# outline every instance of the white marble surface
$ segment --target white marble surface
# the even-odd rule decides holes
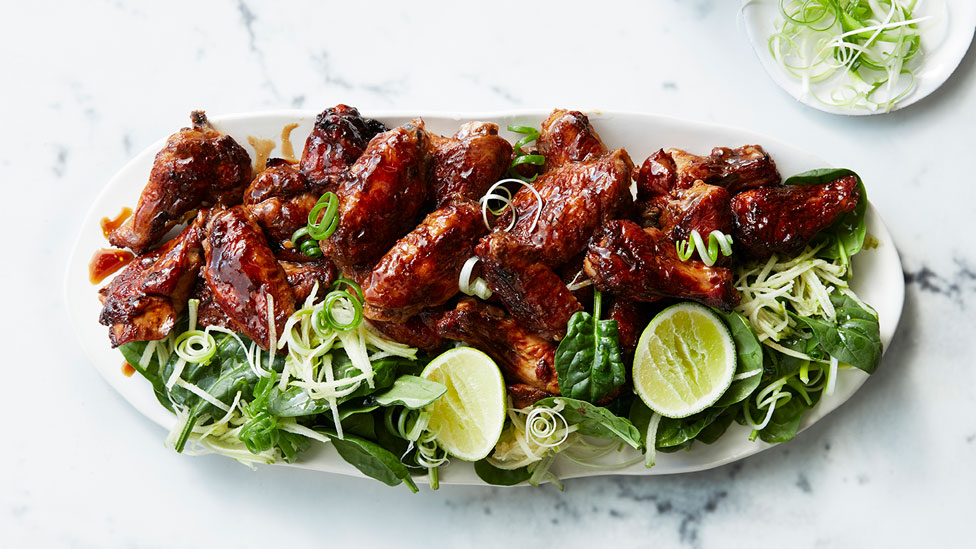
[[[766,77],[737,23],[737,1],[663,1],[626,3],[606,2],[576,6],[495,2],[488,8],[396,2],[373,6],[242,2],[5,2],[5,29],[1,34],[0,164],[5,197],[2,331],[4,348],[0,466],[0,546],[288,546],[336,544],[415,546],[595,546],[693,547],[966,545],[976,504],[976,373],[971,346],[976,305],[976,252],[970,244],[976,191],[971,170],[976,122],[976,51],[970,51],[954,77],[930,98],[891,115],[853,119],[827,115],[797,104]],[[846,405],[790,443],[735,464],[704,473],[654,478],[595,478],[567,482],[566,490],[451,487],[416,495],[367,481],[283,468],[249,470],[220,457],[187,458],[162,447],[163,431],[130,409],[85,360],[63,312],[61,290],[65,256],[84,211],[103,184],[132,154],[184,124],[189,109],[201,107],[214,114],[290,107],[323,108],[341,101],[369,109],[483,110],[559,106],[644,111],[750,128],[784,140],[859,171],[900,247],[909,284],[903,322],[879,372]]]

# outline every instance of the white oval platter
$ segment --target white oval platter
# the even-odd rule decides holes
[[[110,347],[106,328],[97,322],[100,309],[95,286],[88,281],[88,263],[94,250],[108,246],[100,230],[99,219],[116,214],[123,206],[134,206],[147,180],[155,154],[165,143],[165,137],[139,154],[111,179],[91,206],[78,232],[78,238],[70,257],[65,282],[65,298],[68,312],[85,353],[104,378],[137,410],[168,430],[176,419],[156,401],[149,384],[136,375],[128,378],[121,372],[122,354]],[[610,148],[625,147],[638,164],[658,148],[675,147],[705,155],[714,147],[759,143],[771,154],[784,178],[809,169],[827,167],[827,163],[815,155],[753,132],[714,125],[688,122],[658,115],[591,111],[588,117]],[[877,247],[864,251],[853,258],[856,275],[851,287],[879,313],[882,342],[887,348],[895,332],[904,301],[904,281],[899,256],[888,230],[872,205],[867,209],[867,229],[879,242]],[[657,455],[657,465],[649,470],[640,464],[614,469],[593,469],[558,460],[552,470],[561,478],[614,474],[633,475],[654,475],[699,471],[730,463],[772,447],[765,443],[748,441],[748,428],[733,424],[722,438],[713,445],[696,444],[691,451]],[[317,113],[310,111],[281,111],[210,118],[217,129],[234,137],[254,157],[254,151],[248,143],[248,136],[272,140],[277,144],[270,156],[281,154],[280,138],[284,125],[298,123],[290,138],[299,157]],[[421,116],[430,130],[445,135],[452,135],[463,121],[482,120],[498,123],[503,135],[513,141],[519,137],[504,130],[508,125],[539,126],[549,112],[539,111],[458,114],[443,113],[364,112],[392,127]],[[858,370],[841,370],[834,394],[825,397],[804,417],[803,428],[809,427],[851,397],[869,376]],[[341,459],[329,444],[317,444],[292,466],[355,476],[364,476]],[[470,464],[455,460],[440,473],[444,484],[482,484]],[[608,459],[622,463],[638,455],[629,449]],[[188,123],[184,120],[174,124],[174,130]],[[865,183],[870,194],[872,181]]]

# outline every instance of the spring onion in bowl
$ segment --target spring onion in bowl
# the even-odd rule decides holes
[[[911,94],[916,87],[915,74],[923,60],[920,24],[933,16],[916,17],[913,13],[918,4],[917,0],[780,0],[781,19],[769,41],[769,48],[773,59],[791,75],[802,82],[804,93],[833,108],[890,112],[898,102]]]

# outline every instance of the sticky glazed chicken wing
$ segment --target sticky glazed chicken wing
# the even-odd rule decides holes
[[[336,268],[331,262],[322,259],[305,262],[278,261],[293,292],[296,303],[303,303],[315,289],[317,298],[322,298],[329,287],[336,278]]]
[[[437,332],[437,325],[446,312],[443,307],[427,308],[401,323],[372,320],[368,323],[378,332],[386,337],[405,344],[428,352],[432,352],[443,348],[446,342],[444,338]]]
[[[421,125],[407,124],[379,135],[371,141],[363,154],[349,169],[336,191],[339,200],[337,229],[328,239],[319,242],[323,253],[341,266],[352,265],[376,261],[401,237],[410,231],[415,225],[417,215],[428,194],[426,172],[429,159],[429,137]]]
[[[494,183],[503,177],[511,159],[512,145],[506,140],[498,136],[498,125],[484,122],[470,122],[463,125],[452,138],[437,138],[433,140],[433,149],[430,180],[437,207],[443,206],[451,201],[465,198],[476,201],[480,199]]]
[[[213,213],[207,228],[209,234],[204,242],[205,260],[204,276],[216,303],[241,331],[265,349],[269,349],[271,337],[269,325],[273,323],[276,336],[280,336],[287,318],[294,312],[295,296],[284,270],[269,247],[259,225],[244,207],[238,206],[230,209]]]
[[[109,236],[109,241],[117,248],[130,248],[138,255],[158,242],[173,226],[184,221],[187,215],[200,207],[214,204],[233,205],[240,203],[242,194],[251,179],[252,171],[250,156],[234,139],[213,129],[202,110],[191,113],[192,128],[184,128],[169,138],[164,148],[156,155],[148,183],[143,190],[132,216]]]
[[[697,260],[681,261],[677,254],[674,243],[660,230],[655,228],[642,229],[637,223],[624,220],[613,220],[604,226],[602,236],[592,239],[584,266],[588,276],[594,281],[596,289],[610,293],[621,299],[632,299],[638,301],[651,301],[664,297],[691,299],[729,312],[738,302],[739,296],[733,285],[731,269],[716,266],[710,267]]]
[[[201,242],[205,214],[201,213],[194,222],[186,228],[175,238],[158,248],[137,258],[107,285],[98,292],[103,307],[99,319],[100,323],[109,327],[109,335],[113,348],[132,341],[158,340],[166,337],[175,325],[178,316],[184,309],[203,261]]]
[[[746,189],[781,184],[781,178],[772,159],[760,145],[745,145],[737,148],[715,147],[709,156],[697,156],[679,149],[668,149],[667,153],[674,161],[678,185],[685,188],[691,186],[697,179],[709,184],[725,187],[733,195]]]
[[[579,111],[571,111],[556,109],[550,115],[542,124],[538,145],[539,153],[545,156],[546,160],[545,168],[548,172],[568,163],[581,162],[590,157],[597,157],[605,154],[609,151],[591,124],[587,116]]]
[[[737,246],[751,257],[759,259],[766,258],[773,254],[795,254],[802,250],[819,232],[833,224],[841,214],[852,211],[860,199],[855,176],[849,175],[832,182],[818,185],[793,185],[759,188],[737,194],[732,201],[732,209],[735,220],[734,238]]]
[[[659,218],[659,227],[672,241],[686,240],[694,229],[706,240],[711,232],[716,230],[732,235],[733,223],[730,194],[725,188],[696,181],[691,187],[676,191],[665,203]]]
[[[307,139],[300,163],[300,170],[316,188],[320,193],[334,188],[338,181],[338,177],[345,171],[363,154],[372,138],[378,134],[386,131],[386,127],[379,121],[363,118],[356,108],[340,104],[335,107],[327,109],[317,116],[313,129]]]
[[[363,313],[372,320],[402,322],[426,307],[441,305],[458,293],[460,273],[464,264],[473,255],[473,249],[479,238],[488,231],[482,219],[480,206],[468,199],[444,206],[426,216],[419,226],[398,241],[381,259],[372,271],[364,291],[366,305]]]
[[[559,394],[557,375],[554,365],[556,345],[524,328],[514,319],[504,314],[502,310],[466,297],[460,301],[455,309],[447,313],[437,325],[438,333],[445,338],[466,342],[487,353],[497,362],[509,383],[519,383],[549,394]]]

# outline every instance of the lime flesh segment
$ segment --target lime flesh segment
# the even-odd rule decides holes
[[[460,347],[443,353],[430,362],[420,376],[447,386],[447,392],[426,408],[432,415],[427,429],[436,434],[436,442],[451,455],[466,461],[477,461],[487,456],[497,443],[503,427],[506,415],[506,392],[504,380],[498,367],[492,359],[482,352],[469,347]]]
[[[736,370],[736,351],[730,332],[720,317],[706,307],[695,303],[679,303],[659,312],[642,333],[635,353],[633,377],[636,392],[648,407],[665,417],[676,418],[686,417],[701,411],[715,403],[729,387]]]

